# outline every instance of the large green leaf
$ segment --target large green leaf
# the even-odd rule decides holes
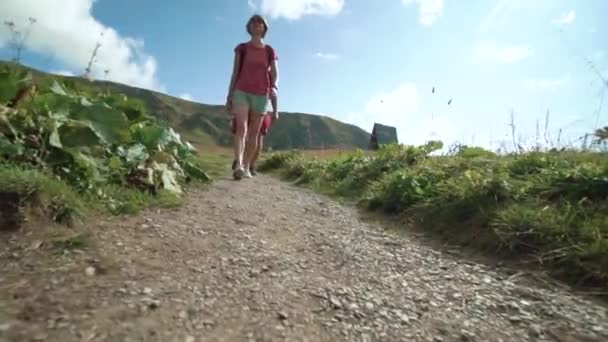
[[[148,118],[145,105],[143,101],[138,99],[129,98],[124,95],[110,95],[103,98],[103,101],[112,107],[116,109],[125,113],[130,122],[140,122]]]
[[[210,179],[202,168],[191,158],[194,151],[192,146],[182,141],[180,135],[171,128],[157,122],[152,116],[148,116],[144,102],[120,94],[116,95],[78,82],[63,82],[56,78],[36,78],[36,91],[32,100],[24,101],[17,110],[5,110],[0,113],[0,154],[15,161],[42,157],[41,167],[54,171],[57,176],[80,190],[99,192],[96,186],[101,182],[120,182],[129,171],[143,167],[150,171],[150,180],[158,186],[174,193],[182,193],[181,183],[188,177],[205,180]],[[0,104],[10,101],[32,76],[12,68],[0,70]],[[45,152],[39,155],[36,143],[40,143]],[[27,136],[27,143],[19,143]]]
[[[73,151],[72,154],[77,165],[78,165],[84,170],[86,170],[85,174],[89,181],[93,181],[97,182],[102,181],[102,178],[99,171],[100,171],[102,164],[100,163],[94,158],[86,154],[79,151]]]
[[[28,108],[40,114],[48,114],[49,111],[51,114],[58,117],[67,118],[70,112],[73,99],[65,96],[59,96],[51,92],[36,95],[31,103],[30,103]]]
[[[73,120],[71,120],[64,124],[57,129],[59,136],[61,145],[68,147],[91,146],[100,144],[100,138],[88,123]]]
[[[176,161],[174,157],[170,154],[164,151],[157,151],[151,156],[151,160],[155,161],[158,163],[163,163],[168,165],[172,165],[176,163]]]
[[[183,145],[181,141],[181,138],[179,134],[172,129],[174,128],[169,127],[166,131],[163,143],[166,145],[167,144],[174,143],[179,145]]]
[[[1,135],[0,136],[0,155],[1,155],[9,159],[9,160],[18,156],[19,156],[23,155],[24,151],[24,149],[23,145],[13,143],[6,138],[5,136]]]
[[[126,151],[125,156],[126,162],[131,165],[134,164],[138,164],[148,159],[149,155],[146,150],[146,149],[145,145],[137,144],[132,146]]]
[[[196,179],[204,181],[209,181],[211,178],[200,168],[192,163],[191,162],[185,161],[183,164],[184,171],[189,175]]]
[[[1,107],[0,110],[0,133],[2,133],[7,136],[17,136],[17,131],[13,126],[10,121],[7,115],[1,111]]]
[[[53,93],[58,94],[56,95],[68,96],[68,94],[61,84],[58,83],[57,80],[53,80],[53,83],[50,89]]]
[[[72,111],[70,114],[70,118],[88,123],[89,127],[93,130],[102,141],[109,144],[124,144],[130,142],[130,137],[128,129],[129,125],[128,120],[124,114],[101,104],[84,105],[81,103],[75,103],[72,107]]]
[[[31,80],[31,74],[25,71],[18,71],[12,70],[8,68],[4,68],[0,70],[0,104],[5,104],[9,102],[17,94],[19,89],[22,84]]]
[[[8,72],[4,71],[5,72],[0,72],[0,104],[6,104],[17,94],[18,90],[18,82],[13,78],[11,76]]]
[[[120,171],[123,165],[121,160],[120,158],[116,156],[113,156],[109,158],[108,162],[108,166],[111,171],[114,172]]]
[[[169,168],[168,164],[152,162],[151,166],[154,171],[160,179],[162,187],[168,191],[180,194],[183,192],[181,188],[177,179],[177,173]]]
[[[45,121],[44,126],[47,132],[49,132],[49,145],[56,148],[62,148],[63,146],[61,142],[61,138],[60,138],[58,129],[62,123],[60,123],[56,120],[52,118],[49,118]]]
[[[135,141],[145,146],[148,150],[152,150],[156,149],[161,142],[165,135],[165,130],[163,127],[150,125],[151,126],[145,126],[141,124],[137,124],[132,128],[133,132],[132,136]]]
[[[56,148],[62,148],[63,146],[60,139],[58,130],[56,129],[52,131],[49,136],[49,145]]]
[[[175,145],[173,149],[175,152],[174,154],[177,158],[182,159],[186,159],[190,156],[193,155],[193,152],[196,151],[188,142],[186,145]]]

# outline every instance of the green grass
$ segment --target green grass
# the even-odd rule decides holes
[[[260,166],[261,170],[279,172],[284,177],[302,185],[353,201],[368,209],[405,217],[417,227],[448,241],[462,244],[496,256],[526,260],[532,260],[561,278],[580,285],[595,286],[606,286],[608,279],[608,154],[602,153],[568,151],[558,152],[539,152],[502,156],[477,148],[464,148],[450,155],[430,156],[431,151],[441,147],[437,142],[418,147],[394,145],[384,147],[375,154],[357,151],[331,159],[312,160],[295,151],[269,155]]]
[[[10,192],[18,194],[23,207],[32,209],[36,214],[55,222],[72,226],[76,221],[82,221],[91,216],[109,214],[116,215],[136,213],[145,208],[170,208],[180,206],[183,202],[184,198],[173,193],[162,189],[153,194],[134,189],[111,184],[101,186],[96,194],[79,192],[64,181],[51,174],[37,169],[5,163],[0,163],[0,192]]]
[[[210,145],[197,145],[196,147],[198,151],[198,156],[200,163],[211,177],[217,178],[218,177],[224,176],[229,169],[232,162],[234,153],[232,149]]]
[[[160,188],[155,194],[116,184],[105,184],[100,186],[97,193],[82,193],[53,174],[33,167],[14,163],[0,162],[0,192],[13,192],[18,194],[23,203],[37,210],[41,214],[53,221],[70,225],[76,220],[82,220],[89,216],[108,213],[113,215],[134,214],[146,208],[174,208],[182,205],[185,197]],[[223,175],[232,161],[230,149],[212,148],[201,148],[201,152],[196,161],[205,167],[211,177],[218,177]],[[188,187],[204,186],[207,182],[192,181]]]
[[[53,221],[70,224],[74,218],[81,218],[87,215],[89,209],[85,204],[84,198],[75,191],[65,182],[55,177],[51,174],[46,174],[39,170],[31,168],[19,166],[12,164],[0,163],[0,192],[13,192],[18,194],[20,199],[23,203],[27,203],[41,213],[49,218]]]
[[[143,209],[151,207],[168,208],[179,207],[183,202],[183,198],[171,192],[161,189],[155,194],[144,192],[134,189],[127,188],[114,185],[108,185],[103,188],[104,195],[103,203],[106,209],[115,214],[134,214]]]

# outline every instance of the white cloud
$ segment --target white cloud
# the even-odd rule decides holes
[[[511,10],[510,1],[508,0],[499,0],[496,4],[492,9],[488,15],[484,18],[480,24],[480,31],[487,31],[497,23],[503,20]]]
[[[434,117],[431,113],[429,99],[425,100],[415,83],[404,83],[394,90],[372,96],[365,106],[362,113],[352,113],[348,115],[346,121],[356,125],[371,133],[374,123],[378,123],[396,127],[400,143],[418,145],[430,140],[442,140],[446,146],[457,140],[459,132],[445,114],[440,113]]]
[[[333,61],[339,59],[339,57],[337,54],[329,53],[317,52],[315,55],[315,57],[325,60],[329,61]]]
[[[530,79],[525,82],[528,88],[534,90],[554,90],[558,88],[562,87],[570,83],[571,79],[570,75],[566,74],[558,78],[552,79]]]
[[[533,10],[545,12],[552,7],[556,5],[556,1],[550,0],[497,0],[488,14],[483,19],[480,23],[479,30],[483,32],[498,30],[500,31],[507,30],[510,26],[517,25],[521,18],[521,12]]]
[[[290,20],[296,20],[308,15],[330,16],[334,16],[340,13],[344,6],[344,0],[258,0],[262,2],[258,5],[252,0],[248,0],[249,6],[253,6],[261,9],[262,14],[267,15],[272,18],[279,18],[281,17]]]
[[[75,73],[71,71],[65,70],[53,70],[55,71],[50,71],[51,74],[53,74],[65,76],[75,76]]]
[[[248,7],[253,11],[257,10],[256,4],[255,4],[253,0],[247,0]]]
[[[419,22],[425,26],[429,26],[433,24],[442,14],[444,5],[443,0],[402,0],[402,2],[405,6],[409,6],[415,3],[419,5]]]
[[[28,22],[28,17],[34,17],[37,21],[32,27],[30,35],[25,45],[28,50],[41,54],[53,57],[62,63],[64,67],[73,70],[78,74],[83,74],[96,43],[101,43],[92,72],[93,77],[103,79],[105,68],[110,70],[109,79],[115,81],[145,88],[160,90],[164,89],[157,80],[157,63],[154,57],[147,54],[144,50],[144,40],[136,38],[121,36],[116,30],[101,23],[92,16],[92,7],[96,0],[62,0],[59,6],[55,0],[1,0],[0,5],[0,21],[10,20],[20,27],[24,27]],[[10,39],[9,31],[3,27],[0,31],[0,45]],[[103,31],[103,37],[99,36]]]
[[[532,56],[533,51],[530,45],[512,46],[499,46],[495,41],[481,42],[474,50],[475,57],[479,62],[490,63],[508,64],[517,62]]]
[[[576,17],[576,14],[574,10],[570,10],[570,11],[557,18],[552,21],[554,25],[565,25],[573,23]]]
[[[179,95],[179,98],[189,101],[193,101],[194,99],[192,95],[188,93],[184,93],[184,94]]]

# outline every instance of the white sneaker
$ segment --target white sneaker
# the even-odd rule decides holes
[[[252,176],[250,172],[249,168],[246,168],[244,171],[244,177],[248,178],[252,178]]]

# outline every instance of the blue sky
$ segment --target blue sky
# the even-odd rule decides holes
[[[374,122],[397,126],[400,142],[419,144],[431,138],[495,148],[511,141],[510,110],[514,111],[517,140],[529,145],[535,142],[537,120],[543,136],[545,112],[550,111],[549,134],[554,141],[562,128],[562,142],[573,140],[594,129],[598,123],[608,125],[608,97],[602,107],[601,102],[608,89],[585,60],[591,60],[604,79],[608,78],[608,39],[608,24],[600,15],[608,12],[608,0],[385,0],[376,2],[365,0],[240,0],[207,1],[182,0],[171,3],[159,0],[63,0],[61,7],[54,0],[3,0],[0,4],[0,19],[13,21],[22,28],[30,15],[37,19],[30,32],[22,62],[49,71],[67,74],[82,73],[96,41],[103,42],[94,68],[94,77],[105,78],[104,69],[109,69],[108,79],[158,90],[204,103],[224,104],[230,74],[234,46],[248,38],[244,28],[247,18],[256,11],[265,15],[271,24],[267,40],[279,53],[280,81],[279,103],[282,111],[323,114],[370,130]],[[0,59],[12,58],[6,26],[0,29]]]

